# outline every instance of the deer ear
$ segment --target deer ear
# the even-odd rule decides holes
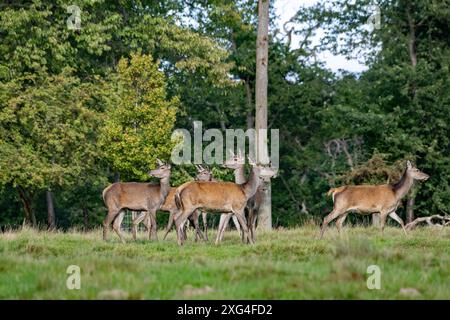
[[[408,169],[412,168],[412,165],[410,161],[408,159],[407,163],[407,167]]]
[[[163,165],[163,163],[158,157],[156,160],[158,165],[161,166]]]

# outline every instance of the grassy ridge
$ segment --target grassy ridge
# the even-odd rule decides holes
[[[318,228],[311,226],[259,234],[256,246],[242,245],[237,232],[228,232],[222,245],[216,246],[211,243],[195,243],[191,240],[182,248],[176,245],[174,234],[166,241],[152,242],[144,240],[144,234],[140,235],[141,240],[123,245],[119,243],[116,236],[111,234],[113,240],[107,243],[102,241],[100,231],[85,233],[74,232],[62,233],[53,233],[25,230],[0,234],[0,298],[19,299],[87,299],[108,298],[149,299],[348,299],[407,299],[412,298],[435,299],[450,299],[450,229],[439,230],[426,228],[415,230],[405,237],[399,228],[387,228],[383,237],[378,230],[371,228],[346,228],[343,236],[339,237],[333,228],[328,229],[324,240],[317,240]],[[70,290],[66,289],[67,269],[68,265],[78,265],[81,269],[81,290]],[[369,290],[366,285],[367,267],[374,264],[381,268],[381,290]],[[414,288],[413,293],[401,293],[402,288]]]

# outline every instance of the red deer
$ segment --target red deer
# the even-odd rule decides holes
[[[254,195],[260,183],[262,166],[253,164],[250,177],[246,183],[242,184],[238,184],[230,182],[212,182],[194,181],[186,183],[179,187],[175,195],[175,200],[180,212],[175,221],[179,246],[183,244],[182,233],[182,228],[186,220],[196,209],[200,208],[213,211],[222,212],[228,212],[236,215],[243,230],[243,240],[253,244],[252,240],[248,236],[248,230],[244,214],[244,210],[248,199]]]
[[[163,238],[164,239],[166,238],[172,227],[174,220],[175,215],[178,210],[175,203],[174,196],[177,187],[172,187],[169,194],[160,210],[170,212],[168,223],[166,228],[166,232]],[[192,216],[191,222],[194,224],[196,231],[196,241],[200,236],[203,240],[207,241],[207,227],[206,212],[202,212],[203,223],[204,225],[205,234],[201,233],[198,223],[199,213],[196,211]],[[205,168],[201,166],[196,165],[197,173],[195,180],[198,181],[212,181],[212,174],[210,170]],[[186,234],[183,235],[186,237]]]
[[[233,157],[226,160],[223,166],[225,168],[232,169],[234,170],[235,184],[244,184],[247,180],[245,176],[245,159],[240,150],[237,155],[233,155],[235,154],[231,151],[230,151]],[[219,225],[215,243],[217,244],[222,241],[223,234],[229,222],[230,217],[232,217],[235,226],[237,231],[241,233],[241,238],[243,235],[237,217],[231,214],[222,214],[220,217]]]
[[[403,221],[395,212],[400,201],[410,190],[415,180],[426,180],[430,177],[415,167],[408,160],[406,169],[400,180],[394,184],[344,186],[330,189],[327,195],[332,195],[334,204],[333,211],[324,218],[320,234],[321,239],[328,224],[332,221],[337,218],[336,224],[339,234],[343,223],[349,211],[354,210],[362,214],[371,214],[379,212],[381,217],[381,231],[383,232],[386,219],[388,215],[402,226],[404,232],[406,233]]]
[[[264,174],[262,174],[263,180],[257,189],[255,195],[248,199],[246,207],[248,211],[247,223],[248,225],[250,236],[254,243],[256,238],[255,233],[256,225],[256,221],[263,194],[267,186],[267,182],[272,177],[276,175],[277,169],[264,167],[263,166]],[[225,162],[224,167],[234,169],[235,179],[235,183],[242,184],[246,182],[245,173],[245,165],[242,154],[239,151],[239,155]],[[217,244],[222,241],[223,235],[227,225],[232,214],[228,214],[222,219],[224,215],[221,216],[216,241]]]
[[[148,183],[126,182],[118,182],[111,185],[104,189],[102,193],[105,205],[108,209],[108,213],[103,223],[103,237],[106,241],[108,237],[108,230],[110,225],[114,220],[113,228],[116,232],[123,243],[125,242],[121,231],[121,223],[126,209],[136,211],[146,211],[146,214],[142,215],[142,219],[149,215],[151,222],[151,227],[148,231],[149,238],[157,239],[156,230],[156,212],[164,202],[170,190],[170,181],[171,165],[162,163],[158,158],[157,160],[159,167],[149,172],[149,175],[160,179],[160,184]],[[137,224],[133,224],[133,236],[135,237]]]
[[[248,200],[247,204],[248,212],[248,219],[249,233],[255,243],[256,237],[256,224],[260,208],[261,202],[262,204],[264,194],[267,190],[270,179],[276,177],[277,169],[271,168],[264,176],[263,180],[257,190],[254,196]],[[265,168],[268,170],[269,168]]]

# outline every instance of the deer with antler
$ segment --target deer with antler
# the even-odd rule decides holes
[[[151,222],[151,228],[148,228],[148,236],[152,239],[157,239],[156,228],[156,212],[164,202],[170,190],[170,182],[171,166],[162,162],[161,160],[157,159],[158,168],[150,171],[149,175],[160,179],[160,184],[149,183],[127,182],[117,182],[112,184],[103,190],[102,196],[105,204],[108,209],[108,213],[103,223],[103,236],[104,240],[108,240],[108,228],[114,220],[113,228],[123,243],[125,242],[121,231],[121,225],[126,209],[136,211],[146,211],[142,216],[143,219],[148,216]],[[134,228],[133,233],[135,235],[136,231]]]
[[[393,184],[371,185],[342,186],[337,188],[333,188],[328,191],[328,195],[332,196],[334,204],[332,212],[324,218],[320,234],[320,238],[322,238],[328,224],[332,221],[337,218],[336,226],[339,234],[343,223],[348,214],[348,211],[357,211],[362,214],[367,214],[380,213],[381,219],[380,227],[382,232],[388,215],[400,224],[405,234],[406,232],[403,221],[395,212],[401,200],[409,191],[413,185],[415,180],[426,180],[430,177],[424,173],[407,161],[407,165],[403,175],[398,182]]]

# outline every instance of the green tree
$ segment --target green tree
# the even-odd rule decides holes
[[[0,183],[11,187],[17,190],[24,205],[26,220],[35,225],[36,221],[32,207],[32,195],[42,189],[51,191],[53,187],[69,186],[75,184],[78,178],[88,171],[94,170],[98,155],[94,133],[100,122],[99,110],[95,108],[93,97],[90,95],[92,84],[82,84],[78,78],[72,75],[70,69],[64,69],[62,73],[56,76],[40,75],[29,77],[25,80],[19,79],[4,83],[0,83],[0,100],[1,112],[0,143],[2,152],[0,154]],[[27,83],[32,82],[32,87]]]
[[[154,167],[157,157],[168,159],[173,145],[170,140],[176,118],[176,113],[179,103],[178,97],[167,99],[165,77],[163,73],[158,70],[158,63],[153,61],[152,57],[148,55],[132,54],[130,60],[124,58],[119,61],[117,69],[117,75],[113,76],[112,94],[117,91],[116,99],[109,107],[105,115],[105,120],[100,139],[101,145],[112,168],[117,171],[126,179],[135,179],[144,180],[148,179],[147,170]]]

